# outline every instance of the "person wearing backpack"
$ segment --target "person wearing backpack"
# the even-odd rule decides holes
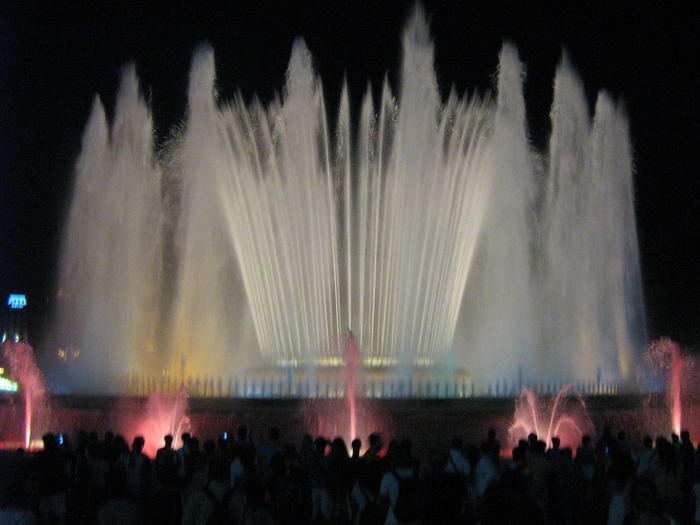
[[[183,512],[182,525],[232,525],[236,523],[235,518],[233,497],[234,489],[230,487],[230,468],[228,462],[223,458],[216,457],[211,459],[209,466],[209,481],[204,489],[192,493],[188,498]]]
[[[384,474],[380,487],[378,503],[379,507],[387,513],[383,525],[406,525],[420,523],[423,517],[423,483],[417,468],[414,464],[410,452],[402,447],[398,452],[392,469]]]

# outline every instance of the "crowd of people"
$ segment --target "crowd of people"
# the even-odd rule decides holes
[[[13,456],[4,458],[0,489],[0,515],[2,523],[29,523],[65,525],[118,524],[181,525],[218,524],[262,525],[459,524],[535,524],[560,525],[700,524],[696,494],[700,494],[700,458],[686,430],[670,439],[645,437],[641,444],[629,442],[623,431],[615,435],[606,427],[596,441],[585,435],[576,450],[562,446],[556,436],[547,444],[532,433],[505,456],[495,431],[491,430],[480,445],[466,444],[457,436],[442,449],[417,454],[410,440],[384,442],[379,432],[370,435],[365,448],[359,438],[353,441],[349,450],[342,438],[329,439],[305,435],[300,443],[286,443],[274,427],[261,445],[254,444],[247,426],[241,426],[234,436],[225,435],[199,443],[198,437],[182,434],[182,447],[173,447],[173,436],[167,435],[153,459],[143,454],[144,438],[137,436],[130,445],[119,435],[80,432],[70,443],[59,435],[45,434],[43,450],[30,455],[19,449]]]

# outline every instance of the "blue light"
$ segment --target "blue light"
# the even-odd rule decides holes
[[[26,296],[23,294],[10,294],[7,301],[8,306],[13,309],[20,309],[24,308],[27,304]]]

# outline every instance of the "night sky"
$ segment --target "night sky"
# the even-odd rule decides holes
[[[400,57],[400,35],[414,2],[317,1],[191,2],[0,1],[0,293],[26,293],[32,306],[34,339],[40,339],[47,302],[54,295],[61,227],[70,197],[73,164],[80,150],[80,140],[94,96],[98,93],[110,112],[122,65],[134,61],[154,114],[159,141],[183,116],[191,51],[201,42],[208,41],[216,51],[219,90],[224,100],[240,89],[247,98],[256,93],[265,101],[281,88],[294,37],[303,36],[310,49],[332,105],[346,77],[352,94],[361,95],[369,80],[378,86],[386,73],[396,81]],[[669,336],[696,348],[700,342],[700,248],[700,176],[696,160],[700,145],[698,64],[700,45],[700,7],[680,7],[680,2],[637,1],[633,2],[564,1],[508,2],[492,0],[445,0],[425,3],[436,45],[437,78],[444,94],[453,84],[459,92],[484,91],[492,85],[499,50],[504,39],[514,41],[527,68],[526,99],[532,142],[540,148],[547,143],[554,71],[564,46],[583,79],[592,105],[598,90],[604,87],[627,107],[635,153],[637,217],[650,337]]]

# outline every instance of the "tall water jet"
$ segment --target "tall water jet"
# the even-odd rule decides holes
[[[654,373],[665,375],[665,392],[672,432],[680,436],[683,422],[683,387],[686,382],[686,371],[694,364],[683,353],[678,343],[668,338],[660,338],[649,345],[645,350],[645,358],[651,366]]]
[[[96,98],[83,139],[83,151],[76,164],[74,193],[64,239],[59,290],[58,337],[74,354],[80,353],[71,371],[77,375],[83,388],[115,391],[117,377],[134,370],[157,369],[161,365],[156,354],[160,325],[163,239],[160,168],[154,156],[153,125],[150,113],[141,95],[134,67],[126,67],[123,72],[112,124],[108,127],[103,105]]]
[[[357,344],[353,333],[349,330],[348,334],[344,354],[346,373],[346,396],[348,401],[349,413],[349,437],[354,440],[357,436],[357,403],[359,374],[361,365],[361,359],[360,350]]]
[[[489,141],[491,149],[485,158],[486,163],[483,168],[489,180],[482,191],[484,216],[479,227],[478,243],[473,249],[475,261],[474,273],[470,273],[463,305],[463,323],[471,335],[466,350],[469,360],[463,355],[461,360],[469,370],[475,369],[493,379],[495,374],[487,372],[490,368],[499,371],[501,378],[540,377],[543,350],[538,322],[539,315],[534,274],[536,261],[532,254],[534,220],[535,174],[534,154],[529,144],[523,92],[524,70],[516,49],[510,44],[504,44],[500,55],[495,109]],[[470,358],[475,360],[473,367],[468,365]]]
[[[581,82],[565,58],[556,73],[549,154],[535,152],[529,141],[523,87],[525,70],[513,45],[503,45],[495,96],[442,96],[437,88],[428,23],[419,8],[405,29],[398,96],[386,81],[377,100],[369,89],[356,112],[346,86],[331,127],[322,87],[304,41],[294,42],[283,95],[267,104],[238,95],[225,103],[218,99],[213,51],[205,46],[196,51],[191,69],[186,120],[163,150],[154,148],[152,123],[132,68],[125,69],[112,125],[98,100],[85,132],[65,239],[61,278],[61,336],[80,351],[88,366],[107,354],[109,379],[130,373],[178,379],[239,376],[251,367],[342,366],[346,327],[352,327],[365,367],[399,367],[411,374],[415,366],[453,366],[473,374],[478,394],[493,380],[527,384],[545,374],[552,382],[632,379],[634,351],[645,337],[633,207],[631,146],[624,113],[605,93],[600,95],[592,121]]]

